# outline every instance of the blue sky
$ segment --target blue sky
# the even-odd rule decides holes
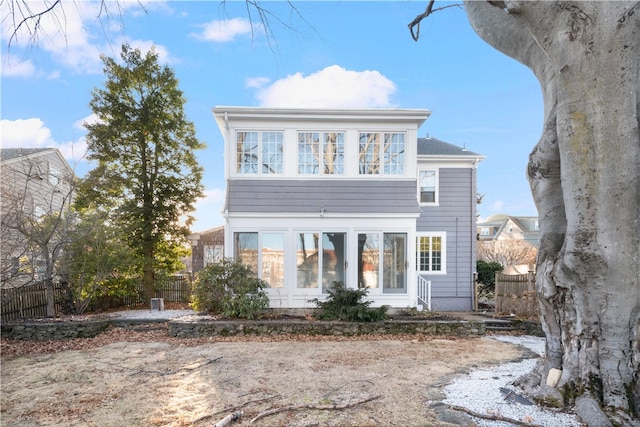
[[[11,26],[6,24],[8,2],[2,2],[2,64],[1,89],[2,147],[58,147],[81,177],[94,166],[81,159],[85,151],[85,131],[81,124],[92,119],[88,104],[93,89],[104,85],[100,53],[117,58],[123,41],[145,51],[154,45],[162,61],[174,70],[186,99],[186,112],[207,148],[198,152],[199,161],[205,170],[203,182],[208,197],[198,202],[193,231],[200,231],[224,224],[220,211],[224,195],[223,143],[210,109],[217,105],[286,107],[427,108],[433,113],[420,130],[420,136],[431,136],[488,156],[478,167],[478,191],[486,196],[478,209],[482,219],[492,214],[537,215],[526,178],[527,157],[540,136],[543,119],[541,89],[530,70],[485,44],[473,31],[462,8],[447,8],[422,21],[419,42],[412,41],[407,24],[426,7],[427,1],[342,1],[294,2],[295,11],[285,2],[261,3],[271,14],[269,35],[264,29],[254,8],[248,12],[245,1],[143,1],[144,11],[137,1],[106,2],[112,16],[99,15],[99,2],[63,2],[64,9],[44,20],[35,47],[23,32],[8,46]],[[65,35],[50,19],[65,23]],[[33,11],[43,6],[33,1]],[[436,2],[436,7],[452,3]]]

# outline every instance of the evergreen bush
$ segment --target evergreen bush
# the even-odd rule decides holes
[[[220,314],[226,317],[251,319],[258,316],[269,307],[269,299],[264,290],[269,285],[255,275],[248,266],[232,259],[223,259],[222,261],[207,266],[198,273],[193,285],[192,306],[196,311]]]
[[[342,282],[334,281],[333,288],[328,290],[329,296],[324,302],[316,298],[309,301],[315,303],[319,310],[314,316],[320,320],[334,320],[358,322],[372,322],[384,320],[387,314],[387,307],[384,306],[376,309],[368,308],[372,301],[362,301],[366,296],[368,292],[368,288],[358,289],[347,289]]]

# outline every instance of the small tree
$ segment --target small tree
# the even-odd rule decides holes
[[[239,261],[227,258],[217,263],[208,265],[198,273],[193,288],[192,305],[195,311],[204,311],[215,314],[221,314],[227,317],[254,318],[269,307],[269,299],[264,290],[269,286],[266,282],[256,277],[249,267]]]

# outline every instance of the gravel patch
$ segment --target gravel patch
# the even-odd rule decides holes
[[[442,401],[446,404],[460,406],[481,414],[498,415],[545,427],[579,427],[583,425],[577,419],[575,415],[562,412],[558,412],[535,405],[527,405],[505,400],[505,395],[501,393],[500,388],[506,388],[522,395],[522,391],[512,384],[516,379],[532,370],[537,362],[537,358],[532,358],[519,362],[512,362],[489,368],[474,371],[455,380],[443,389],[447,397]],[[528,336],[492,336],[494,339],[522,346],[541,356],[544,352],[545,344],[544,338]],[[511,427],[511,423],[473,418],[479,427]]]
[[[195,315],[194,310],[151,310],[128,310],[113,312],[108,317],[126,319],[138,319],[161,320],[171,320],[187,316],[191,316]]]

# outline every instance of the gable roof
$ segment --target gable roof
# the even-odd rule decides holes
[[[419,155],[453,156],[465,156],[482,157],[482,156],[465,148],[454,145],[432,137],[428,137],[426,138],[418,138],[417,153]]]
[[[34,154],[52,150],[55,148],[2,148],[0,151],[0,161],[6,161],[11,160],[20,157],[26,157]]]
[[[21,161],[21,159],[32,159],[44,156],[52,156],[56,157],[60,160],[60,164],[64,166],[70,174],[76,175],[74,171],[58,149],[49,147],[50,148],[4,148],[0,149],[0,161],[5,165],[6,165]]]

